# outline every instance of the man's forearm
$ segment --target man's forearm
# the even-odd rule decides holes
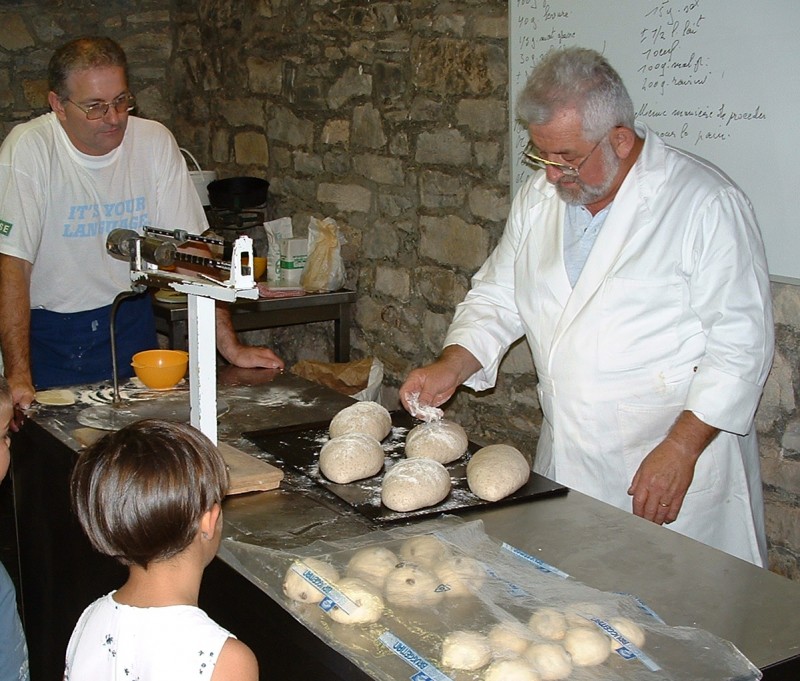
[[[30,296],[29,292],[30,272],[30,263],[10,256],[1,255],[0,260],[0,320],[0,348],[2,352],[5,375],[12,381],[25,381],[31,384],[30,353]]]
[[[686,410],[681,413],[668,434],[666,439],[679,447],[682,452],[696,460],[719,433],[719,429],[709,425],[702,421],[691,411]]]

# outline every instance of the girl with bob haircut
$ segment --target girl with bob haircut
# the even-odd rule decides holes
[[[222,522],[221,504],[228,487],[228,470],[216,447],[204,435],[189,425],[147,418],[100,439],[80,455],[72,475],[71,492],[73,508],[94,549],[128,566],[130,576],[123,586],[92,603],[81,615],[68,645],[64,679],[70,681],[110,678],[134,678],[151,681],[198,678],[212,681],[257,680],[258,665],[251,650],[197,607],[203,570],[215,556],[221,540]]]

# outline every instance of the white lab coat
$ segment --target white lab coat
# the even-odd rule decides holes
[[[516,195],[502,240],[473,280],[473,287],[457,310],[444,345],[457,344],[469,349],[484,367],[465,383],[479,391],[495,384],[499,362],[512,342],[524,334],[529,342],[539,381],[538,394],[544,417],[533,470],[570,487],[629,511],[633,500],[626,492],[643,458],[663,439],[682,410],[693,410],[703,421],[723,430],[700,457],[680,514],[670,528],[761,566],[766,554],[758,446],[754,430],[754,416],[772,360],[773,327],[768,276],[762,241],[749,200],[726,176],[705,161],[669,147],[642,124],[636,126],[645,143],[639,158],[622,184],[574,290],[568,282],[563,255],[564,204],[541,172],[529,180]]]

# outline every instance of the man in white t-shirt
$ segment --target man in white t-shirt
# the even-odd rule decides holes
[[[48,68],[50,113],[15,127],[0,148],[0,320],[0,344],[7,377],[17,408],[27,409],[37,388],[94,382],[111,378],[109,318],[115,296],[131,288],[128,263],[107,256],[105,244],[108,232],[119,227],[141,231],[143,225],[199,233],[209,226],[174,137],[162,124],[129,115],[136,102],[129,89],[126,56],[118,44],[106,37],[89,37],[70,41],[55,51]],[[115,320],[119,368],[128,370],[129,358],[139,350],[156,347],[154,320],[147,294],[121,302]],[[270,349],[239,344],[226,307],[217,306],[217,347],[225,359],[240,367],[283,368],[283,363]]]

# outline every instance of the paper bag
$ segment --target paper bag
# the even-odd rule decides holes
[[[300,280],[301,285],[308,293],[337,291],[345,284],[345,270],[341,255],[341,244],[345,242],[336,221],[331,218],[326,218],[321,221],[312,217],[309,224],[308,239],[308,256],[303,274]]]

